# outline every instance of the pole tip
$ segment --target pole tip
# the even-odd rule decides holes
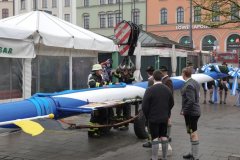
[[[49,118],[52,119],[54,118],[54,114],[49,114]]]

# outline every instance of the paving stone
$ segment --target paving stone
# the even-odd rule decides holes
[[[71,130],[63,129],[58,123],[49,123],[48,121],[44,121],[45,132],[39,136],[33,137],[21,132],[19,132],[8,134],[0,134],[0,159],[7,160],[3,158],[11,160],[47,160],[51,159],[64,160],[68,159],[75,160],[146,160],[150,159],[151,149],[142,147],[142,144],[147,140],[140,140],[135,136],[132,123],[130,125],[130,129],[126,132],[111,130],[110,134],[98,139],[92,139],[87,137],[87,130]],[[235,97],[229,96],[228,104],[224,105],[214,104],[201,105],[202,114],[199,120],[198,132],[200,139],[200,160],[240,160],[238,159],[228,159],[232,154],[240,155],[240,150],[239,146],[240,138],[240,122],[239,124],[240,107],[233,107],[233,103],[235,103]],[[182,160],[182,155],[190,150],[190,140],[189,136],[186,132],[183,116],[179,115],[181,108],[181,99],[180,92],[174,92],[175,105],[172,111],[172,140],[171,145],[173,149],[173,155],[167,160]],[[71,119],[79,123],[81,119],[88,122],[89,116],[76,116]],[[201,103],[204,100],[200,99]]]
[[[230,155],[228,158],[228,160],[240,160],[240,155],[232,154],[234,155]]]

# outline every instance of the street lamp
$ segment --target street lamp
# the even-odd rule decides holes
[[[190,0],[190,17],[189,21],[190,19],[189,26],[189,33],[190,31],[189,36],[190,34],[189,39],[190,43],[190,47],[193,48],[193,44],[192,35],[192,0]]]

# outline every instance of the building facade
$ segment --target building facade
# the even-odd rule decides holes
[[[110,36],[114,34],[114,27],[115,27],[117,23],[121,22],[122,20],[131,21],[139,25],[143,26],[144,29],[146,22],[146,0],[80,0],[82,1],[77,1],[77,25],[90,30],[96,33],[106,36]]]
[[[146,30],[160,36],[166,37],[170,39],[178,42],[184,45],[190,45],[190,24],[189,26],[190,18],[190,0],[148,0],[147,3],[147,28]],[[207,51],[219,53],[227,52],[234,53],[240,53],[240,29],[234,29],[236,26],[236,24],[231,25],[227,25],[223,27],[215,28],[210,28],[201,24],[201,13],[203,12],[200,8],[196,6],[192,6],[192,34],[193,46],[196,50],[203,51]],[[211,21],[221,21],[223,17],[216,17]],[[239,11],[237,13],[239,16]]]
[[[53,15],[65,20],[74,24],[76,24],[76,0],[16,0],[14,1],[15,15],[17,15],[23,13],[24,13],[35,10],[42,10],[47,12]]]
[[[13,8],[13,0],[0,0],[0,19],[6,18],[12,16],[13,16],[14,13]]]

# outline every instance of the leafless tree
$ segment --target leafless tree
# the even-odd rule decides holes
[[[240,0],[192,0],[193,2],[194,10],[198,8],[199,9],[201,9],[201,20],[199,23],[206,25],[213,28],[215,27],[219,27],[231,24],[234,27],[239,28],[240,26],[240,18],[239,14],[240,8]]]

